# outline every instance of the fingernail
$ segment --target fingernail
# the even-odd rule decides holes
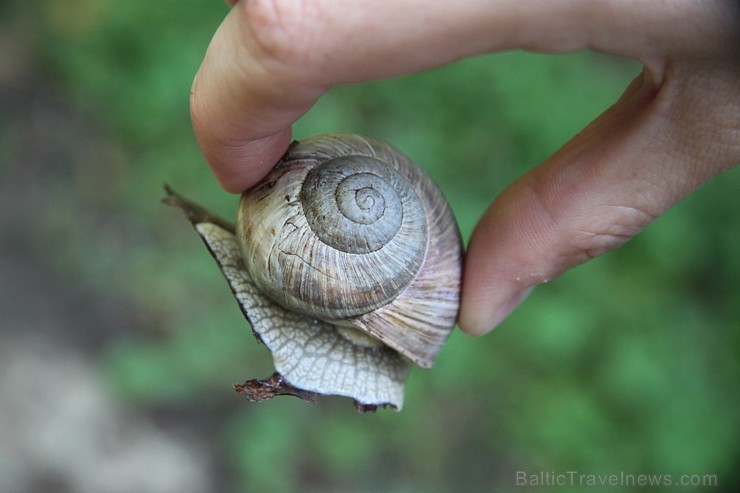
[[[486,334],[494,329],[514,311],[528,296],[533,290],[535,286],[533,286],[517,292],[495,310],[486,322],[486,324],[480,327],[481,331],[476,331],[472,335],[480,336]]]

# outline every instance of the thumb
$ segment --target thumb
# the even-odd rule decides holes
[[[503,192],[483,215],[471,238],[466,258],[459,325],[462,330],[472,335],[483,335],[501,322],[526,296],[534,286],[556,278],[566,270],[622,245],[672,205],[705,182],[740,160],[740,113],[736,70],[732,68],[706,67],[693,71],[674,64],[661,73],[645,72],[633,82],[618,102],[543,164],[528,173]]]

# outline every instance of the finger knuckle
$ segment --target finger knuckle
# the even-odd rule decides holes
[[[262,57],[278,63],[292,66],[302,63],[306,58],[311,40],[314,35],[310,27],[316,16],[317,7],[310,2],[306,2],[299,0],[251,0],[245,3],[244,13],[251,36]]]
[[[583,262],[602,255],[625,244],[654,219],[656,215],[640,207],[611,205],[593,208],[587,216],[576,222],[577,226],[573,230],[571,247],[575,253]]]
[[[543,252],[543,256],[550,258],[554,264],[568,268],[585,262],[623,245],[652,221],[658,215],[648,207],[634,205],[594,204],[592,195],[577,193],[555,196],[545,191],[546,187],[536,183],[530,183],[527,189],[537,223],[541,232],[539,236],[542,247],[548,251]]]

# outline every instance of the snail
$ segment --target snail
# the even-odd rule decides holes
[[[316,394],[334,394],[353,398],[359,410],[370,410],[382,406],[402,409],[404,386],[411,364],[429,369],[457,320],[462,264],[462,241],[449,205],[438,188],[420,168],[398,150],[379,140],[348,134],[320,135],[293,143],[276,167],[259,183],[242,194],[234,226],[180,196],[167,186],[167,202],[183,209],[219,265],[257,338],[272,352],[276,373],[268,380],[252,380],[235,388],[256,401],[280,394],[290,394],[309,399]]]

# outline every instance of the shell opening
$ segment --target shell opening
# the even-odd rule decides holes
[[[382,341],[358,329],[352,327],[339,325],[335,327],[338,333],[343,337],[356,346],[370,348],[379,347],[383,346]]]

